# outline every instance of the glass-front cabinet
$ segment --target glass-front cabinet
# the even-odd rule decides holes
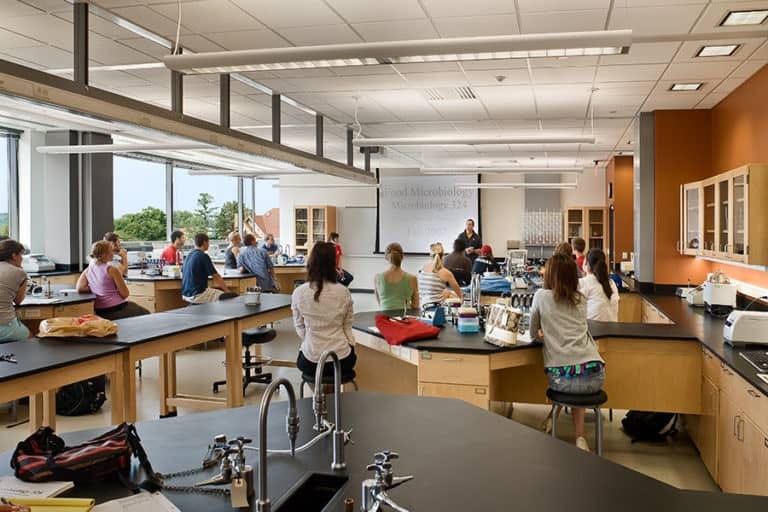
[[[330,232],[336,232],[336,208],[333,206],[294,206],[294,243],[297,254],[307,254],[311,247],[315,242],[328,240]]]
[[[716,185],[716,200],[717,210],[715,219],[716,223],[715,253],[721,256],[727,256],[732,245],[730,236],[731,214],[732,203],[731,198],[731,189],[730,185],[731,181],[729,176],[725,176],[717,180]]]
[[[701,249],[704,255],[714,256],[715,250],[715,236],[716,202],[716,188],[714,182],[708,181],[703,184],[703,241]]]
[[[702,249],[701,244],[702,240],[701,233],[703,208],[701,208],[702,200],[702,187],[697,183],[683,186],[682,233],[682,253],[689,255],[698,255]]]
[[[745,258],[748,237],[747,230],[747,216],[748,208],[747,199],[748,195],[747,190],[747,175],[746,171],[735,171],[731,177],[733,205],[732,210],[732,238],[731,257],[742,262]]]

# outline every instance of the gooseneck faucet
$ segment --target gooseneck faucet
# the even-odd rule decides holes
[[[326,399],[322,382],[325,363],[329,357],[333,360],[334,371],[334,404],[335,412],[333,439],[333,460],[331,466],[332,470],[341,470],[345,468],[344,453],[345,433],[341,425],[342,418],[341,405],[341,393],[342,379],[341,362],[335,351],[327,350],[321,354],[317,364],[315,379],[315,386],[313,398],[313,409],[315,416],[315,430],[321,431],[325,428],[324,421],[327,414]]]
[[[262,398],[260,408],[259,431],[259,498],[257,504],[257,512],[271,512],[271,504],[267,494],[267,419],[269,406],[273,395],[282,384],[288,394],[289,407],[286,419],[286,427],[290,445],[291,455],[295,454],[295,446],[299,428],[299,419],[296,406],[296,397],[294,389],[290,382],[284,377],[272,381],[266,389]]]

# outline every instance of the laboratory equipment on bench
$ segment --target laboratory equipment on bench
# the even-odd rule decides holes
[[[707,279],[703,284],[703,298],[707,312],[715,316],[726,317],[736,306],[737,286],[729,280],[722,272],[718,271],[709,275]]]
[[[43,272],[55,270],[55,263],[43,254],[38,253],[38,254],[23,255],[22,268],[25,272]]]
[[[760,311],[732,311],[729,315],[725,322],[723,333],[726,343],[733,345],[751,345],[755,344],[764,345],[768,345],[768,312]]]

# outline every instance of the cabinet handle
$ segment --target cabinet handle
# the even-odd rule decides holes
[[[463,358],[444,358],[440,360],[444,362],[459,362],[463,361]]]
[[[754,391],[755,390],[749,389],[748,388],[747,393],[754,398],[760,398],[759,394]]]
[[[764,436],[764,447],[767,448],[768,448],[768,438],[765,438]]]
[[[678,252],[682,252],[681,249],[681,244],[679,239],[677,242],[676,240],[676,251]]]
[[[737,432],[738,426],[737,428],[739,416],[737,415],[735,415],[733,419],[733,427],[732,432],[733,436],[738,438]]]
[[[743,419],[739,420],[738,428],[738,432],[737,439],[742,442],[744,441],[744,428],[743,428],[745,423]]]

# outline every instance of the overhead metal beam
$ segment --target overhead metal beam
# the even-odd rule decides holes
[[[220,110],[219,123],[222,128],[229,129],[230,127],[231,113],[231,97],[230,93],[231,85],[231,79],[229,74],[221,74],[220,77],[219,89],[220,95],[219,102]]]
[[[281,98],[280,94],[272,94],[272,142],[279,144],[281,143]]]
[[[370,172],[371,170],[371,153],[370,148],[366,147],[364,149],[364,155],[365,159],[364,162],[364,167],[366,171]]]
[[[77,1],[73,5],[74,55],[73,69],[75,82],[83,86],[87,86],[89,78],[89,39],[88,16],[88,3]]]
[[[347,166],[354,166],[354,149],[353,144],[354,136],[352,128],[347,128],[346,134],[347,144],[346,143],[347,149]]]
[[[321,114],[317,114],[316,117],[315,131],[316,139],[316,155],[319,157],[323,157],[324,151],[324,119]]]

